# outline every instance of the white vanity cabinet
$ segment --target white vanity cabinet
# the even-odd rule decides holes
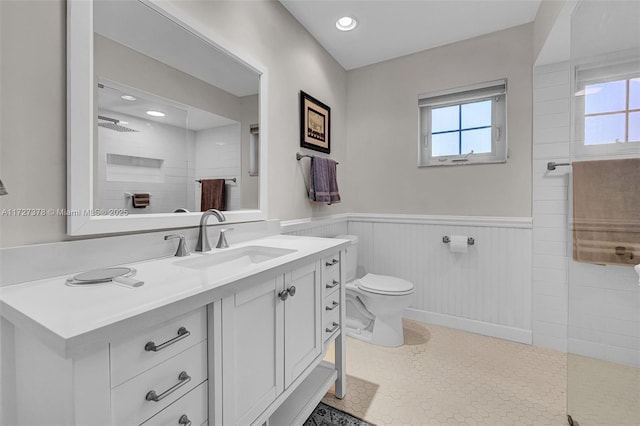
[[[321,354],[321,314],[320,261],[310,264],[248,288],[222,300],[222,319],[223,419],[223,425],[243,425],[250,424],[275,401],[278,396],[293,383],[298,376]]]
[[[0,288],[1,315],[10,322],[10,350],[3,346],[3,365],[14,365],[15,372],[2,377],[15,382],[15,416],[17,425],[113,426],[146,425],[202,426],[261,425],[279,426],[301,425],[334,383],[337,397],[343,397],[345,388],[344,319],[344,242],[333,239],[276,235],[245,245],[271,253],[279,251],[281,259],[267,260],[257,257],[255,264],[236,269],[217,267],[214,256],[231,252],[216,252],[191,259],[214,265],[186,268],[183,259],[163,258],[133,265],[146,283],[143,287],[132,289],[108,285],[91,288],[67,287],[64,276]],[[323,361],[329,346],[335,340],[335,359]]]
[[[162,424],[179,426],[188,424],[199,425],[207,422],[207,316],[205,307],[166,321],[156,326],[118,338],[96,350],[69,358],[61,357],[31,335],[16,329],[15,338],[18,416],[18,424],[33,425],[53,424],[82,426],[91,425],[144,425]]]

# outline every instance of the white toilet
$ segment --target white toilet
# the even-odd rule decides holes
[[[340,235],[335,238],[351,240],[351,244],[346,251],[346,314],[347,318],[345,326],[349,336],[371,343],[383,346],[394,347],[404,345],[404,338],[401,318],[404,310],[410,304],[414,290],[413,284],[405,280],[385,275],[367,274],[361,278],[357,279],[357,243],[358,237],[353,235]]]

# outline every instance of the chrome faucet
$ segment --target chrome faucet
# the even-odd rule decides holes
[[[175,254],[175,256],[180,257],[189,256],[190,252],[188,247],[186,243],[184,235],[180,234],[172,234],[170,235],[166,235],[164,236],[164,240],[175,239],[179,239],[179,242],[177,250]]]
[[[200,252],[209,251],[211,247],[208,240],[206,229],[206,224],[208,217],[213,215],[217,218],[219,222],[224,222],[226,219],[223,213],[218,210],[214,209],[211,209],[204,211],[201,217],[199,231],[198,239],[195,251]]]

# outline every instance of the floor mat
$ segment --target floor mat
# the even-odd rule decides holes
[[[314,410],[310,417],[305,421],[304,426],[376,426],[371,423],[366,422],[360,419],[342,411],[322,403],[320,403]]]

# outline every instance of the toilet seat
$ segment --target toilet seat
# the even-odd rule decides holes
[[[357,287],[363,291],[376,294],[396,296],[400,296],[413,293],[414,287],[412,283],[402,279],[394,277],[369,273],[358,280],[354,280]]]

